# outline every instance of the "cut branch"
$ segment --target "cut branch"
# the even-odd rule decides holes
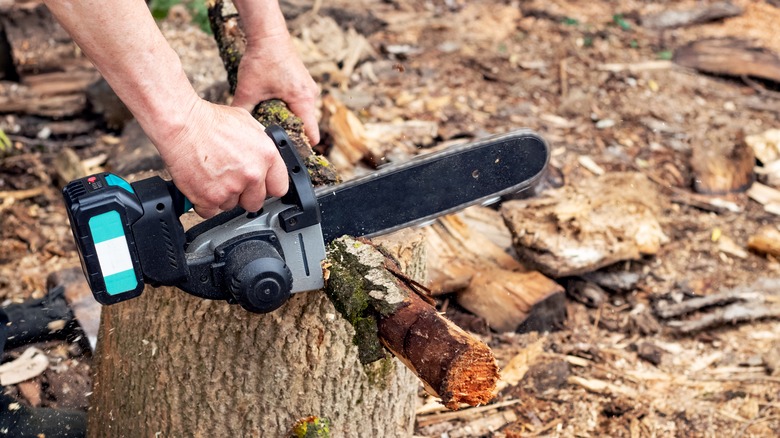
[[[339,311],[352,323],[356,330],[355,342],[361,350],[361,360],[367,363],[384,357],[383,345],[412,370],[424,383],[427,391],[441,398],[448,408],[455,409],[463,402],[471,405],[484,404],[493,398],[498,378],[498,369],[494,356],[488,347],[440,315],[435,308],[417,295],[412,286],[391,272],[398,269],[396,263],[368,241],[342,237],[331,244],[329,249],[330,277],[326,290]]]

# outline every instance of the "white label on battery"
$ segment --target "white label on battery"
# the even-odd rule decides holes
[[[96,243],[95,247],[103,276],[107,277],[114,274],[128,270],[132,270],[133,266],[129,250],[125,236],[123,235],[102,242]]]

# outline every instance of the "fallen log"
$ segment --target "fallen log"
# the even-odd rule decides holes
[[[731,38],[716,38],[696,41],[680,48],[675,51],[673,60],[676,64],[708,73],[740,77],[753,77],[780,82],[780,57],[770,50],[752,46],[750,42]]]
[[[414,282],[399,273],[399,267],[368,241],[344,237],[333,242],[329,247],[329,278],[326,290],[339,311],[357,330],[355,341],[361,350],[361,361],[372,361],[382,358],[383,352],[375,346],[380,342],[415,373],[423,382],[428,392],[440,398],[449,409],[457,409],[462,402],[471,405],[483,404],[493,399],[498,375],[498,368],[493,355],[489,348],[440,315],[435,307],[419,296]]]
[[[587,179],[576,185],[565,186],[560,189],[546,191],[538,198],[504,203],[501,210],[514,237],[515,249],[523,262],[553,278],[582,275],[623,260],[637,260],[646,255],[656,254],[668,239],[661,228],[658,218],[666,200],[643,174],[636,173],[609,173],[603,176]]]

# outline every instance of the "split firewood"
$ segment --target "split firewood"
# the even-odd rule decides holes
[[[368,363],[384,357],[383,346],[389,350],[413,371],[423,382],[428,392],[440,398],[449,409],[457,409],[462,402],[471,405],[484,404],[493,398],[498,377],[498,368],[493,355],[489,348],[440,315],[434,306],[419,295],[415,283],[403,275],[395,263],[368,241],[342,237],[333,242],[329,247],[329,278],[326,290],[337,308],[356,329],[355,342],[361,350],[361,360]]]
[[[440,218],[425,229],[430,282],[429,286],[434,295],[456,292],[457,302],[466,309],[485,320],[492,329],[502,332],[516,330],[523,324],[527,330],[549,330],[555,328],[565,320],[566,313],[562,287],[539,272],[530,271],[500,247],[481,234],[473,231],[457,214]]]
[[[342,176],[346,177],[352,174],[355,165],[359,162],[364,161],[372,167],[376,167],[382,163],[383,152],[379,146],[378,142],[366,135],[365,127],[358,117],[333,95],[329,94],[323,97],[323,123],[326,127],[333,140],[333,146],[327,157]]]
[[[754,179],[755,153],[746,143],[741,134],[733,135],[716,131],[712,131],[707,133],[707,139],[694,143],[691,162],[694,178],[693,184],[696,191],[703,194],[712,195],[719,195],[743,192],[749,188]]]
[[[668,29],[681,27],[710,22],[740,15],[743,13],[743,9],[727,1],[723,1],[710,4],[698,5],[691,9],[679,10],[666,10],[662,12],[642,17],[641,22],[643,26],[655,29]]]
[[[63,79],[62,86],[37,82],[30,86],[22,84],[8,83],[0,83],[0,113],[12,113],[34,115],[58,118],[73,116],[84,112],[87,107],[86,97],[83,90],[89,82],[84,83],[80,80]],[[90,80],[94,80],[98,76],[94,73],[90,73]]]
[[[749,238],[748,244],[748,248],[761,254],[767,254],[776,257],[780,257],[780,229],[775,226],[764,226],[757,233]]]
[[[462,220],[460,215],[449,215],[438,219],[430,226],[423,228],[427,239],[429,275],[428,285],[434,295],[441,295],[454,292],[468,287],[475,273],[487,266],[508,271],[525,272],[526,268],[503,249],[481,234],[472,231],[469,226]]]
[[[0,26],[3,30],[7,45],[10,49],[17,77],[4,78],[13,80],[33,74],[67,70],[75,67],[92,69],[89,61],[85,58],[67,33],[57,22],[43,3],[38,3],[31,6],[14,7],[0,15]]]
[[[780,82],[780,58],[777,54],[766,49],[752,47],[749,42],[731,38],[722,38],[720,39],[707,39],[693,42],[675,51],[674,62],[682,66],[702,71],[707,73],[743,77],[755,77]]]
[[[500,212],[492,208],[477,206],[466,208],[457,215],[469,228],[474,233],[485,237],[510,255],[515,255],[515,251],[512,242],[512,236],[510,231],[504,222],[503,217]]]
[[[644,175],[637,173],[611,173],[600,177],[594,177],[583,181],[577,185],[545,192],[538,198],[504,203],[501,210],[514,237],[515,248],[522,260],[550,277],[557,278],[584,274],[623,260],[637,260],[646,255],[656,254],[668,239],[661,228],[658,218],[665,201],[656,188]]]
[[[485,319],[492,329],[499,332],[518,331],[524,332],[533,331],[550,331],[561,327],[566,318],[566,302],[563,287],[537,271],[517,272],[487,267],[475,273],[468,287],[457,293],[457,302],[467,310]]]

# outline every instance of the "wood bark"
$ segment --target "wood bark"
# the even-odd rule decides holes
[[[682,47],[675,52],[673,61],[679,65],[714,74],[760,78],[780,83],[780,58],[777,54],[765,49],[753,47],[746,41],[729,38],[720,39],[707,39],[694,42]]]
[[[12,59],[15,70],[11,75],[23,78],[28,75],[50,72],[64,71],[76,68],[90,68],[91,64],[82,56],[80,51],[65,30],[58,24],[49,11],[41,2],[36,4],[15,6],[0,15],[0,28],[2,28],[6,44],[0,44],[0,47],[5,46],[5,50],[0,56]],[[10,77],[1,79],[16,79]]]
[[[754,180],[755,155],[752,149],[745,143],[742,135],[738,134],[720,133],[714,131],[708,134],[709,138],[699,142],[693,146],[691,164],[694,176],[693,186],[697,192],[709,195],[721,195],[742,192],[748,189]]]
[[[85,92],[88,86],[99,78],[99,74],[78,48],[67,33],[56,21],[45,6],[39,2],[16,2],[0,14],[0,82],[0,113],[9,113],[56,118],[73,117],[89,109]]]
[[[520,201],[504,202],[501,210],[513,235],[516,250],[522,261],[553,278],[575,276],[591,272],[623,260],[636,260],[643,256],[656,254],[669,239],[664,233],[658,220],[662,207],[667,201],[644,175],[637,173],[610,173],[605,175],[584,180],[577,184],[547,191],[537,198]]]

